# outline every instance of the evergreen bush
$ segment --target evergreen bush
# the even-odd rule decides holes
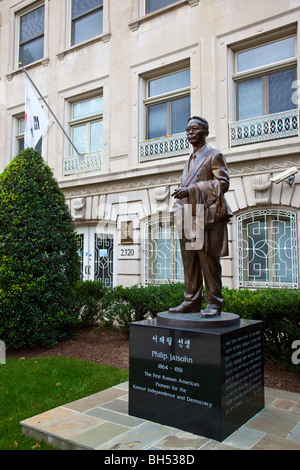
[[[223,286],[223,294],[224,300],[223,311],[236,313],[243,319],[263,320],[264,356],[273,362],[282,364],[294,370],[299,370],[299,366],[292,364],[291,357],[293,352],[292,345],[294,341],[300,339],[300,291],[284,289],[263,289],[257,290],[241,289],[230,289]],[[182,302],[184,294],[184,283],[170,283],[146,286],[136,285],[129,287],[118,286],[113,289],[108,289],[104,291],[99,287],[83,282],[80,287],[82,294],[86,288],[86,304],[94,302],[88,299],[89,295],[94,295],[94,300],[98,305],[99,316],[94,316],[105,325],[110,327],[115,326],[125,333],[129,333],[129,327],[131,322],[155,318],[158,312],[166,311],[171,307],[178,305]],[[204,290],[203,308],[206,303]],[[83,293],[80,299],[84,299]],[[97,295],[98,289],[101,294]]]
[[[74,285],[73,292],[74,309],[79,313],[79,321],[84,324],[92,324],[97,321],[101,321],[103,315],[106,310],[109,297],[109,288],[105,286],[102,281],[83,281],[81,280]]]
[[[74,225],[63,195],[49,167],[38,152],[33,149],[26,149],[13,159],[0,176],[0,339],[5,342],[7,348],[32,347],[36,345],[50,345],[66,336],[69,330],[77,320],[77,313],[73,311],[70,295],[73,285],[79,278],[79,259]]]
[[[252,320],[259,320],[263,321],[264,342],[264,353],[271,361],[281,363],[293,369],[299,370],[299,366],[295,368],[291,362],[292,348],[293,341],[300,339],[300,291],[292,289],[264,289],[252,290],[246,289],[242,290],[223,288],[224,303],[223,307],[223,311],[239,314],[241,318]]]
[[[165,284],[144,286],[140,285],[134,285],[130,287],[116,286],[110,293],[110,300],[107,302],[108,306],[105,318],[103,318],[105,324],[110,326],[117,325],[121,331],[128,334],[130,323],[134,321],[141,321],[147,319],[155,318],[157,313],[168,310],[170,307],[175,306],[181,303],[184,295],[184,285],[180,283],[170,283]]]

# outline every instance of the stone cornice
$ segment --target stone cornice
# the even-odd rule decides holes
[[[238,176],[244,176],[248,174],[252,174],[263,173],[272,171],[277,170],[283,170],[290,167],[295,166],[300,167],[300,156],[298,157],[291,157],[287,159],[279,158],[278,159],[266,160],[261,161],[260,163],[252,161],[242,163],[228,164],[229,173],[231,177]]]
[[[119,177],[117,181],[115,179],[110,181],[87,183],[80,186],[61,187],[64,193],[66,198],[100,195],[118,193],[144,189],[154,188],[160,186],[165,186],[178,185],[181,179],[182,167],[180,169],[158,174],[144,175],[138,173],[135,175]],[[228,164],[229,173],[231,178],[242,176],[267,173],[279,170],[283,170],[292,166],[296,166],[300,168],[300,156],[286,159],[281,158],[266,160],[259,163],[255,161],[242,162],[233,164]]]
[[[96,183],[80,187],[66,188],[62,188],[66,198],[107,194],[132,191],[136,190],[154,188],[160,186],[178,185],[180,183],[181,171],[170,174],[156,176],[154,175],[144,177],[130,178],[125,180],[116,182]]]

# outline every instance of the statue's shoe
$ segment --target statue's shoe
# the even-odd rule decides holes
[[[206,317],[213,317],[220,316],[221,314],[221,309],[216,307],[208,306],[205,310],[201,311],[201,317],[205,318]]]
[[[181,305],[169,309],[169,313],[177,314],[182,313],[196,313],[201,311],[201,307],[199,307],[191,305],[187,305],[181,304]]]

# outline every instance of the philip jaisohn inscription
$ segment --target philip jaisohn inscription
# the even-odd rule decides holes
[[[167,354],[162,352],[155,351],[152,351],[152,357],[161,359],[161,360],[165,361],[169,360],[171,362],[175,361],[180,362],[182,362],[193,363],[193,359],[191,357],[187,357],[186,355],[171,354]]]

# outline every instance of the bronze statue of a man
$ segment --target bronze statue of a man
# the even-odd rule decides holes
[[[189,119],[186,131],[188,140],[194,149],[184,168],[180,187],[172,194],[177,200],[175,206],[175,211],[183,211],[188,204],[191,209],[192,218],[196,217],[196,208],[200,206],[204,208],[204,214],[203,221],[204,225],[203,246],[192,249],[186,230],[182,230],[179,234],[181,252],[184,270],[185,293],[183,302],[180,306],[168,309],[170,313],[180,313],[201,312],[202,317],[220,316],[223,302],[222,293],[221,271],[220,256],[228,256],[228,246],[227,223],[232,214],[224,195],[229,187],[229,174],[224,156],[218,151],[210,147],[205,141],[209,133],[209,126],[207,121],[201,117],[195,116]],[[203,277],[205,285],[207,304],[206,309],[201,311],[203,292]]]

